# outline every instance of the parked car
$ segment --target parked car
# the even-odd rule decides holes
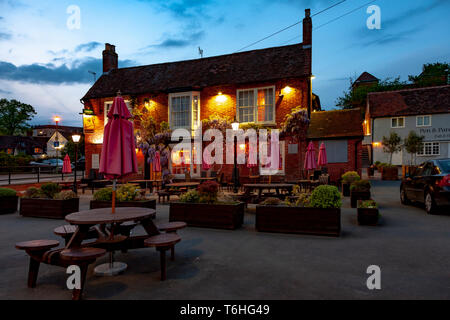
[[[48,160],[44,160],[41,162],[30,162],[29,165],[35,167],[39,167],[41,168],[41,172],[49,172],[49,171],[58,173],[62,172],[63,164],[64,164],[63,160],[59,159],[46,159]],[[71,165],[72,171],[75,167],[72,163]],[[35,172],[38,170],[34,167],[33,172]]]
[[[85,157],[83,156],[79,158],[76,163],[77,170],[79,170],[84,171],[85,169]],[[72,163],[73,167],[72,168],[76,167],[75,166],[75,163]]]
[[[441,207],[450,206],[450,158],[427,161],[419,166],[416,170],[403,178],[400,188],[400,195],[402,204],[408,204],[411,202],[419,202],[424,204],[427,213],[432,214],[436,212]]]

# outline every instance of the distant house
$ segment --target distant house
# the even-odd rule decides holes
[[[33,156],[38,157],[44,154],[45,150],[45,144],[40,141],[33,138],[34,137],[20,136],[0,136],[0,152],[4,152],[11,155],[15,155],[24,154]]]
[[[407,137],[410,131],[415,131],[418,135],[426,137],[422,149],[417,155],[418,162],[424,161],[435,158],[450,157],[450,85],[443,86],[409,89],[396,91],[369,93],[365,118],[365,136],[364,145],[371,150],[373,162],[389,162],[389,155],[383,152],[383,148],[381,143],[383,136],[387,136],[392,132],[396,132],[403,139]],[[393,156],[393,165],[405,165],[410,164],[410,156],[404,149]]]
[[[368,86],[370,86],[378,84],[380,80],[371,74],[367,72],[363,72],[352,84],[352,88],[355,89],[359,87]]]
[[[56,157],[62,151],[73,134],[83,134],[83,128],[79,127],[66,126],[46,125],[34,126],[29,134],[31,136],[35,139],[45,143],[45,152],[48,157]],[[55,142],[59,142],[56,145]]]

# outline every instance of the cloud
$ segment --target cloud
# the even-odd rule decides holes
[[[100,75],[102,74],[102,60],[94,58],[75,59],[70,66],[67,62],[59,67],[51,63],[45,64],[36,64],[16,66],[10,62],[0,61],[0,79],[7,80],[18,81],[27,83],[42,84],[55,84],[92,83],[92,75],[87,72],[89,71],[93,71]],[[130,60],[119,61],[120,68],[135,65],[135,62]]]
[[[157,5],[160,8],[169,12],[173,15],[178,18],[183,18],[188,19],[201,16],[206,17],[206,9],[214,4],[215,0],[168,0],[164,1],[154,0],[140,0],[140,1],[149,3]]]
[[[380,33],[375,32],[376,37],[365,37],[363,41],[357,43],[356,46],[363,47],[378,45],[384,45],[391,44],[396,42],[405,41],[411,39],[411,36],[416,36],[419,31],[423,30],[423,26],[416,26],[416,27],[402,31],[397,32],[393,33],[388,33],[384,32]]]
[[[0,94],[2,94],[9,95],[13,93],[10,91],[5,90],[1,89],[0,90]]]
[[[140,50],[159,49],[164,49],[181,48],[194,45],[197,45],[198,41],[202,39],[205,35],[205,31],[200,31],[192,33],[186,33],[179,37],[171,35],[165,35],[161,41],[161,42],[157,44],[149,45]]]
[[[0,41],[5,40],[10,40],[12,37],[12,35],[8,33],[0,32]]]
[[[90,52],[101,46],[102,46],[102,44],[98,42],[93,41],[91,42],[90,42],[78,45],[74,50],[76,52]]]

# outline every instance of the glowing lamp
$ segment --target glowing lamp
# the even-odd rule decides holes
[[[233,131],[237,131],[239,130],[239,126],[240,124],[236,121],[232,123],[232,127]]]
[[[292,88],[288,86],[287,86],[282,90],[283,94],[290,94],[292,92]]]
[[[244,151],[246,147],[246,145],[245,144],[241,144],[240,147],[241,150]]]
[[[53,119],[55,123],[56,122],[57,123],[61,121],[61,118],[59,116],[55,116]]]
[[[222,91],[221,93],[220,91],[216,97],[216,101],[220,103],[222,103],[226,101],[227,99],[228,98],[224,95],[223,95]]]
[[[317,79],[316,78],[316,76],[312,75],[311,76],[311,80]]]
[[[73,136],[72,134],[72,139],[74,143],[79,143],[80,139],[81,139],[81,135],[75,134]]]

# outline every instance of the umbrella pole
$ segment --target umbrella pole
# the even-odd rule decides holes
[[[114,179],[113,184],[112,202],[112,214],[115,214],[115,210],[116,194],[116,187],[117,179]]]

